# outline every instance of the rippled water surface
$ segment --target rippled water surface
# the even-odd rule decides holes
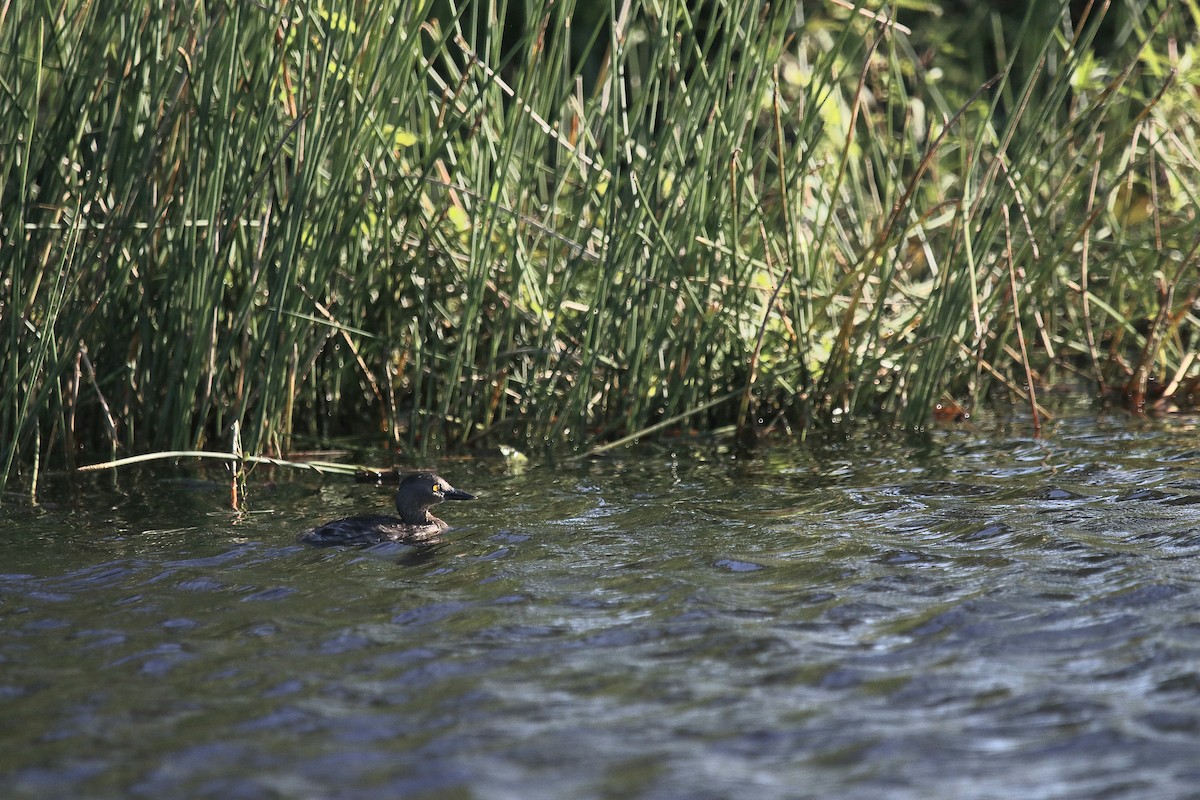
[[[442,507],[456,529],[433,548],[311,549],[294,544],[296,532],[321,519],[387,507],[389,491],[332,478],[254,473],[251,514],[229,513],[227,491],[180,467],[44,483],[39,506],[10,495],[0,509],[0,794],[7,798],[117,797],[312,798],[1163,798],[1200,796],[1200,437],[1194,421],[1140,422],[1121,417],[1059,422],[1039,441],[1017,431],[942,430],[916,440],[867,438],[774,447],[738,460],[714,444],[679,444],[510,474],[499,461],[440,462],[439,471],[481,499]]]

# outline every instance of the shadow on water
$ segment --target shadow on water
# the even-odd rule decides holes
[[[302,548],[294,535],[320,519],[387,508],[389,490],[286,475],[254,476],[253,513],[229,514],[224,486],[147,471],[96,479],[71,491],[50,486],[38,507],[10,502],[0,509],[0,709],[0,782],[5,797],[436,797],[440,798],[1189,797],[1200,783],[1200,466],[1200,433],[1191,421],[1137,423],[1123,418],[1061,422],[1043,439],[945,429],[908,441],[853,436],[761,451],[739,460],[714,444],[680,443],[511,475],[485,461],[443,467],[455,484],[481,496],[442,514],[456,529],[428,547]]]

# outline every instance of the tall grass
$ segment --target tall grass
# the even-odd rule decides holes
[[[0,6],[0,233],[3,237],[0,356],[0,483],[32,465],[159,449],[201,449],[239,426],[247,453],[287,453],[300,444],[367,430],[408,452],[495,442],[572,448],[669,427],[799,428],[847,416],[872,416],[911,428],[925,425],[940,402],[972,408],[988,394],[1026,398],[1063,373],[1121,390],[1135,407],[1193,392],[1198,179],[1197,4],[1132,1],[1072,18],[1065,4],[1031,4],[1025,17],[906,15],[912,34],[888,21],[892,11],[732,0],[618,2],[604,21],[569,0],[298,3],[61,0]]]

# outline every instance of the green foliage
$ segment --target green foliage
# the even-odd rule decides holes
[[[998,385],[1020,395],[1062,367],[1123,388],[1191,381],[1197,182],[1196,3],[1124,2],[1118,37],[1097,17],[1073,20],[1065,4],[1030,4],[1026,16],[943,17],[937,4],[901,4],[911,35],[839,5],[720,0],[619,3],[617,19],[578,15],[571,0],[178,4],[167,0],[15,4],[0,21],[1,186],[0,482],[40,458],[205,447],[240,423],[247,452],[289,452],[296,434],[310,440],[373,429],[409,450],[505,441],[523,447],[579,446],[664,427],[781,422],[801,427],[842,415],[873,415],[909,427],[923,426],[944,397],[971,404]]]

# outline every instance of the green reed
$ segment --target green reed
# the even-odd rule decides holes
[[[14,4],[0,20],[0,186],[3,281],[0,291],[0,483],[37,463],[73,463],[154,450],[225,449],[236,425],[246,452],[286,454],[301,444],[367,432],[408,452],[491,443],[578,448],[668,428],[789,429],[855,415],[920,428],[943,400],[971,408],[988,395],[1023,399],[1061,373],[1128,390],[1136,405],[1155,398],[1151,377],[1179,397],[1193,389],[1197,144],[1195,3],[1124,2],[1106,22],[1099,9],[1073,20],[1064,4],[1030,4],[1026,17],[907,15],[913,33],[852,10],[734,0],[615,3],[611,17],[562,0],[279,4],[76,1]]]

